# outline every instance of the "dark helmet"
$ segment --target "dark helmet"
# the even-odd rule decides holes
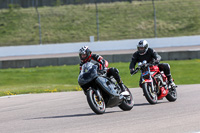
[[[79,51],[79,56],[81,61],[83,62],[87,62],[91,57],[92,52],[91,51],[88,46],[83,46]]]
[[[149,45],[147,41],[145,40],[140,40],[137,46],[137,49],[140,55],[144,55],[147,51],[148,49],[148,45]]]

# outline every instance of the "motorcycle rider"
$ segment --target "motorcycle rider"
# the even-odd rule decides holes
[[[167,63],[159,63],[161,59],[161,56],[151,48],[149,48],[149,45],[147,41],[145,40],[140,40],[138,44],[137,45],[137,51],[134,53],[133,54],[131,62],[129,67],[130,69],[130,74],[133,74],[135,71],[135,67],[136,63],[141,62],[146,59],[147,63],[154,62],[157,64],[158,64],[158,66],[161,72],[162,70],[166,76],[168,80],[168,85],[172,85],[174,87],[176,86],[174,82],[173,81],[170,70],[170,65]]]
[[[80,64],[80,71],[82,70],[82,66],[83,64],[88,62],[90,61],[95,64],[96,63],[98,63],[99,68],[99,72],[104,71],[105,69],[106,73],[107,78],[108,77],[113,76],[117,82],[121,89],[121,93],[123,96],[128,95],[129,95],[129,92],[125,90],[124,85],[123,87],[123,83],[119,75],[119,73],[118,69],[117,69],[113,67],[109,68],[106,71],[105,68],[108,67],[108,62],[104,59],[103,58],[103,57],[97,54],[93,54],[91,50],[90,50],[88,46],[83,46],[79,51],[79,57],[81,61]]]

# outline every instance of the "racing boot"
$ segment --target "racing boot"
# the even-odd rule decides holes
[[[168,83],[169,86],[170,84],[173,88],[176,87],[177,87],[173,81],[172,76],[171,75],[167,75]]]
[[[129,92],[125,89],[122,81],[120,79],[120,82],[118,83],[121,89],[121,95],[125,96],[129,96]]]

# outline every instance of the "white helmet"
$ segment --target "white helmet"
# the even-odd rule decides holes
[[[79,50],[79,56],[82,62],[86,62],[90,60],[92,52],[89,48],[88,46],[84,46],[80,48],[82,49]],[[84,57],[81,55],[86,55]]]
[[[149,45],[147,41],[145,40],[140,40],[137,46],[137,49],[140,55],[144,55],[147,51],[148,49],[148,45]]]

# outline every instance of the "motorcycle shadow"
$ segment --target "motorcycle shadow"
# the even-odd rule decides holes
[[[159,101],[155,104],[151,104],[147,102],[148,103],[138,103],[140,104],[135,103],[134,106],[143,106],[152,105],[150,106],[155,105],[167,103],[170,103],[167,101]]]
[[[144,103],[136,104],[135,102],[134,106],[142,106],[151,105],[148,103]]]
[[[33,119],[49,119],[62,118],[66,118],[79,117],[83,117],[97,115],[96,113],[89,113],[85,114],[75,114],[69,115],[55,116],[44,117],[32,118]],[[120,112],[124,112],[122,111],[109,111],[104,113],[105,114],[113,113]]]

